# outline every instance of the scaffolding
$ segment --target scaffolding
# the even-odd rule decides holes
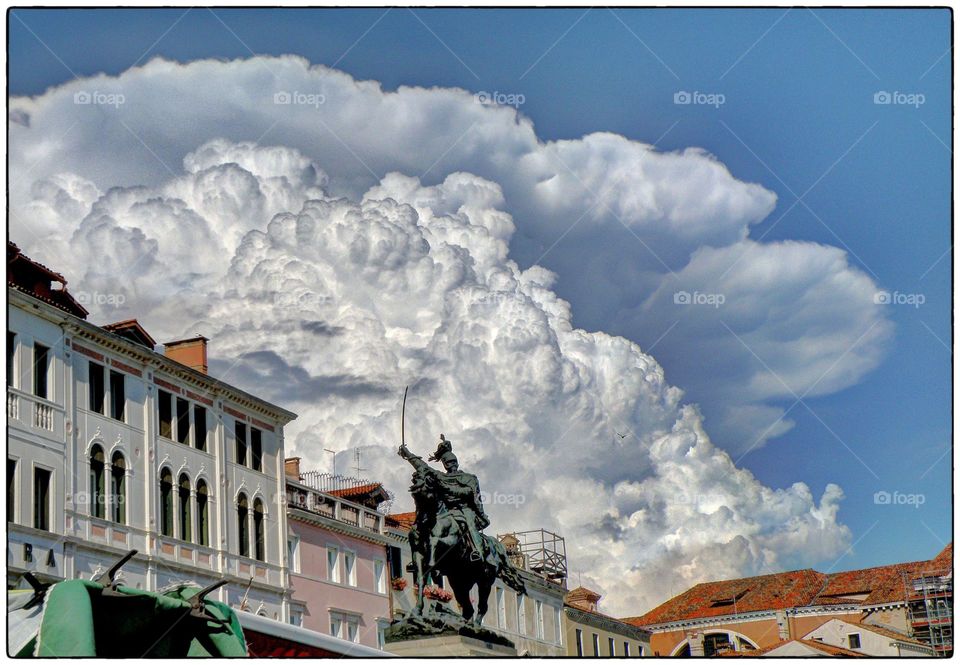
[[[567,563],[564,537],[543,529],[497,535],[498,539],[503,543],[511,560],[517,567],[527,570],[561,586],[566,590],[567,572]]]
[[[923,572],[917,576],[905,577],[906,597],[909,621],[913,637],[933,647],[938,656],[951,657],[953,650],[952,619],[952,570],[947,570]]]

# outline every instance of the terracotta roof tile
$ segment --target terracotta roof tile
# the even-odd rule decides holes
[[[852,657],[867,657],[866,654],[853,650],[826,644],[815,640],[797,639],[796,641],[801,643],[807,646],[821,651],[831,656]]]
[[[924,569],[930,564],[926,561],[918,561],[842,572],[831,574],[824,587],[810,605],[830,604],[844,598],[867,595],[859,602],[865,605],[874,605],[905,600],[905,584],[913,574]]]
[[[565,598],[568,602],[574,600],[583,600],[587,599],[594,600],[599,600],[602,596],[598,593],[579,585],[578,587],[568,592]]]
[[[952,567],[953,559],[953,543],[951,542],[933,559],[931,563],[946,568]]]
[[[946,567],[952,560],[952,543],[932,560],[889,565],[830,574],[824,574],[810,569],[739,579],[702,583],[671,599],[643,615],[622,619],[632,625],[647,626],[689,619],[732,615],[738,613],[784,609],[795,607],[845,604],[874,605],[906,601],[906,586],[911,578],[925,571]]]
[[[730,615],[736,613],[788,608],[807,605],[824,585],[826,576],[811,569],[724,581],[701,583],[642,616],[623,619],[628,623],[639,626],[644,626],[693,618]]]
[[[415,510],[410,512],[390,514],[386,516],[386,525],[401,528],[411,528],[416,518],[416,514]]]
[[[889,628],[863,623],[856,623],[848,621],[843,622],[863,629],[868,630],[882,636],[897,640],[903,642],[925,646],[929,646],[921,641],[895,630]]]

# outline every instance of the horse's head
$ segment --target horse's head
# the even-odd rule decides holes
[[[419,470],[413,474],[410,489],[418,517],[418,521],[430,527],[435,523],[437,514],[443,510],[442,495],[437,485],[437,480],[434,474]]]
[[[436,502],[437,498],[437,494],[435,484],[435,480],[432,475],[421,470],[418,470],[413,473],[411,480],[410,492],[415,502],[420,503],[427,503]]]

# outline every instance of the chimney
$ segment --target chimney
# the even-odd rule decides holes
[[[567,593],[564,600],[568,604],[583,610],[594,612],[598,612],[598,604],[602,595],[584,587],[580,586],[575,589]]]
[[[301,480],[300,469],[300,457],[294,457],[290,458],[286,458],[284,462],[285,464],[285,476],[288,478],[299,482]]]
[[[207,357],[207,338],[199,335],[193,338],[164,343],[164,350],[165,356],[173,360],[205,374],[208,370]]]

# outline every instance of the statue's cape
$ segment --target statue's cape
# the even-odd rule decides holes
[[[457,471],[450,473],[437,472],[437,478],[440,485],[446,490],[458,493],[462,493],[464,489],[468,489],[472,492],[478,491],[479,482],[476,476],[470,473],[462,471]]]

